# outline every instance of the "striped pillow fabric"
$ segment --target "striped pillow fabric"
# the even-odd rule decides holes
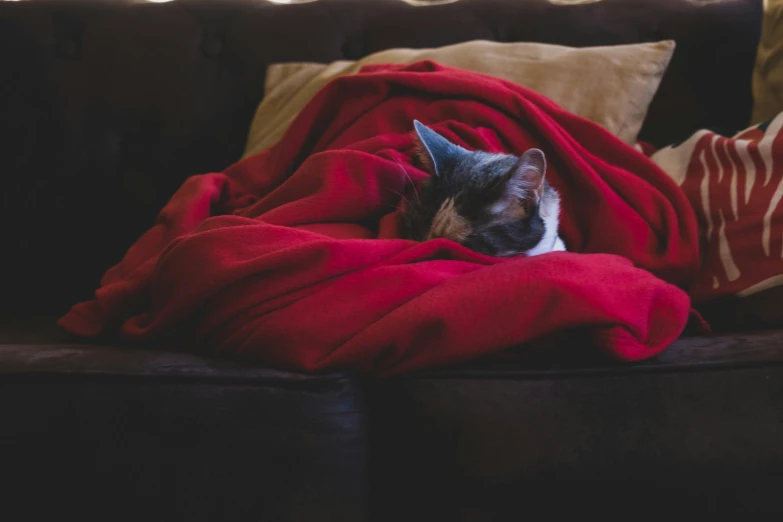
[[[731,295],[746,296],[783,284],[783,161],[783,112],[771,120],[751,127],[732,137],[725,137],[707,130],[698,131],[684,142],[655,151],[650,157],[679,184],[695,210],[701,226],[703,251],[702,269],[690,293],[696,303]]]

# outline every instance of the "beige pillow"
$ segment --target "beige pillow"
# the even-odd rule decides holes
[[[627,143],[634,145],[650,104],[673,54],[675,43],[670,40],[652,43],[598,47],[578,48],[536,43],[502,43],[486,41],[473,41],[432,49],[393,49],[372,54],[358,61],[339,61],[328,64],[302,63],[273,64],[268,67],[264,98],[257,109],[247,140],[245,156],[267,149],[279,140],[295,117],[318,91],[331,80],[339,76],[356,73],[365,64],[392,63],[409,63],[429,59],[444,65],[495,76],[530,88],[548,97],[569,111],[596,122]]]
[[[754,102],[751,125],[772,119],[783,110],[783,0],[765,0],[761,36],[757,52],[752,81]]]

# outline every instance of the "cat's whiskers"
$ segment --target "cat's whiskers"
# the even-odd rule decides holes
[[[420,199],[417,187],[410,176],[400,162],[395,158],[393,158],[395,162],[398,166],[404,175],[410,183],[413,189],[414,194],[416,197],[418,203],[420,203]]]
[[[387,208],[393,211],[397,211],[398,209],[398,207],[394,205],[384,203],[384,204],[381,205],[382,208]]]
[[[388,191],[400,197],[402,201],[404,201],[407,205],[409,202],[408,198],[406,198],[404,194],[401,194],[401,193],[387,187],[385,187]]]

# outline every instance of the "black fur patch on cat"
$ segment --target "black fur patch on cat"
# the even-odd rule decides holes
[[[520,157],[506,154],[494,154],[478,151],[469,151],[452,143],[429,128],[415,120],[420,159],[431,176],[408,201],[403,216],[403,234],[408,238],[421,241],[440,237],[450,239],[476,251],[495,256],[513,256],[528,253],[540,253],[556,249],[559,198],[556,192],[545,181],[546,164],[543,153],[537,149],[530,149]]]

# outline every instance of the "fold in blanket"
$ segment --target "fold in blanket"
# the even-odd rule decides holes
[[[571,328],[584,329],[586,338],[623,361],[653,357],[681,334],[689,317],[690,301],[684,289],[693,281],[699,262],[696,218],[680,189],[651,161],[594,124],[562,110],[543,96],[508,82],[427,62],[404,66],[372,66],[328,84],[301,113],[278,144],[221,172],[190,177],[162,210],[157,221],[104,276],[93,300],[75,305],[59,322],[67,331],[83,336],[116,334],[133,341],[170,341],[198,352],[246,358],[277,367],[305,371],[346,370],[381,376],[463,361]],[[418,243],[398,238],[400,195],[427,175],[414,156],[412,120],[418,119],[465,148],[520,154],[532,146],[543,150],[548,160],[547,178],[562,197],[561,234],[571,252],[507,259],[487,258],[444,239]]]

